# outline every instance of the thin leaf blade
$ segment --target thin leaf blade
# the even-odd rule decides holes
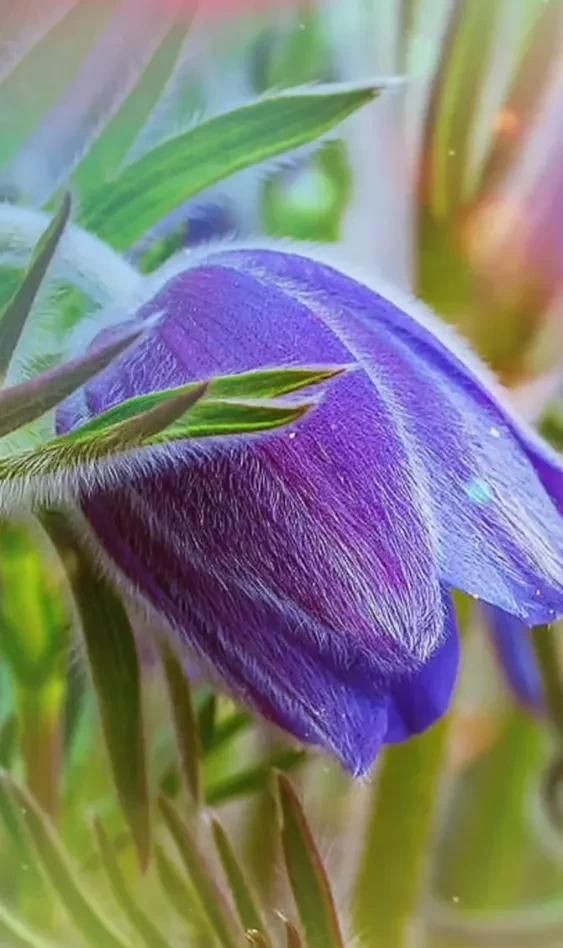
[[[169,944],[150,919],[131,896],[117,862],[114,852],[101,823],[98,819],[95,823],[95,831],[104,869],[116,901],[140,938],[146,948],[169,948]]]
[[[0,319],[0,379],[4,378],[23,331],[32,306],[54,255],[69,218],[71,210],[71,199],[68,193],[63,196],[60,208],[40,240],[35,250],[30,264],[21,283],[5,307]]]
[[[211,926],[222,948],[243,948],[245,941],[240,926],[215,881],[211,870],[199,849],[191,833],[173,805],[165,798],[161,797],[159,803],[164,820],[177,848]]]
[[[25,382],[0,391],[0,437],[18,429],[42,416],[107,367],[140,337],[141,330],[126,334],[112,343],[86,355],[44,372]]]
[[[214,819],[212,823],[212,831],[216,848],[233,897],[234,902],[240,921],[247,934],[247,938],[254,937],[256,944],[262,944],[266,948],[272,948],[272,944],[267,935],[267,928],[253,892],[235,853],[232,845],[224,829],[218,820]],[[258,936],[261,936],[262,942],[257,941]]]
[[[55,890],[71,921],[84,936],[89,943],[102,944],[108,948],[132,948],[127,940],[123,938],[92,904],[91,898],[84,895],[77,880],[77,872],[49,820],[42,812],[30,794],[4,774],[0,777],[7,785],[34,845],[37,855],[45,874]]]
[[[236,172],[313,141],[325,134],[355,111],[375,98],[381,88],[374,81],[352,87],[320,87],[306,91],[291,91],[260,100],[209,120],[157,147],[124,170],[113,186],[95,191],[86,199],[82,211],[83,225],[119,249],[127,249],[160,220],[191,197]]]
[[[71,549],[75,559],[75,566],[70,577],[72,590],[80,617],[90,669],[100,712],[103,731],[117,793],[125,819],[131,830],[142,866],[148,863],[150,844],[150,815],[139,658],[133,632],[123,604],[106,579],[97,574],[85,553],[79,548],[63,516],[53,511],[42,515],[42,521],[55,545],[63,555]]]
[[[306,948],[344,948],[344,943],[328,879],[301,804],[289,779],[280,773],[277,782],[282,823],[281,838],[287,872],[296,904],[306,937]]]
[[[201,796],[201,775],[200,770],[201,748],[197,722],[194,712],[190,688],[186,673],[175,653],[168,643],[164,643],[161,648],[161,658],[166,680],[170,706],[172,713],[177,743],[186,784],[194,803],[198,806]]]

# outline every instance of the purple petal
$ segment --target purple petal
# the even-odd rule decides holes
[[[390,389],[403,429],[409,433],[410,452],[419,460],[432,484],[432,503],[427,515],[438,523],[440,534],[440,574],[444,582],[504,609],[532,625],[548,621],[563,611],[563,523],[554,504],[563,501],[563,471],[553,455],[519,424],[497,396],[496,389],[474,359],[447,346],[438,333],[419,319],[425,309],[413,307],[414,317],[366,287],[324,265],[299,256],[267,251],[234,251],[211,258],[219,265],[243,269],[265,285],[282,285],[288,298],[306,301],[313,311],[339,334],[362,363],[377,390],[384,384]]]
[[[493,608],[485,608],[484,613],[492,642],[508,684],[519,702],[535,713],[543,713],[545,709],[544,695],[542,681],[531,640],[530,629],[515,617]]]
[[[294,430],[268,437],[185,444],[181,456],[150,475],[131,474],[126,485],[114,491],[99,491],[84,499],[83,508],[101,542],[120,571],[236,696],[304,741],[325,746],[356,774],[369,767],[386,732],[389,681],[414,669],[431,656],[444,637],[444,618],[424,476],[408,455],[388,393],[376,390],[360,367],[330,386],[324,403]],[[216,374],[286,363],[351,363],[349,350],[304,304],[229,268],[202,267],[173,280],[139,317],[162,311],[163,317],[136,348],[69,402],[58,415],[59,429],[66,429],[134,394]]]
[[[454,608],[448,595],[445,597],[446,619],[446,639],[433,656],[416,671],[403,677],[391,684],[388,711],[388,724],[385,740],[386,744],[400,742],[425,730],[433,724],[447,711],[458,675],[460,654],[459,639]]]

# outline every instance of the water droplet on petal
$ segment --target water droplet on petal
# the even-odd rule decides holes
[[[466,492],[470,500],[479,505],[487,504],[492,498],[492,492],[490,487],[486,481],[481,478],[475,477],[466,486]]]
[[[489,431],[492,437],[496,438],[500,438],[501,433],[498,428],[497,428],[493,426],[489,429]]]
[[[291,440],[295,439],[296,435],[296,432],[290,432],[289,435],[289,439]]]

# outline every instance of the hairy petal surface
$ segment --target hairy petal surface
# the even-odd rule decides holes
[[[448,586],[456,587],[497,606],[531,624],[549,621],[563,610],[563,523],[557,509],[563,497],[563,474],[557,458],[514,418],[476,358],[445,343],[438,329],[426,323],[426,309],[411,303],[412,315],[379,294],[327,266],[304,257],[272,251],[232,251],[214,256],[218,265],[243,269],[267,285],[282,286],[289,299],[298,299],[342,337],[361,362],[377,390],[383,382],[392,393],[393,403],[404,429],[409,432],[410,448],[432,484],[430,517],[440,526],[440,576]]]
[[[125,486],[85,496],[82,506],[103,546],[129,581],[239,697],[301,739],[330,748],[353,773],[366,770],[385,735],[390,684],[421,667],[446,637],[445,610],[435,568],[435,552],[426,481],[409,454],[392,401],[384,385],[376,389],[360,364],[330,386],[324,402],[296,428],[274,436],[189,444],[149,477],[133,473]],[[300,301],[231,268],[201,266],[176,278],[138,315],[140,320],[163,314],[137,347],[70,401],[59,414],[59,428],[64,431],[132,395],[199,378],[281,364],[348,363],[354,360],[346,344]]]

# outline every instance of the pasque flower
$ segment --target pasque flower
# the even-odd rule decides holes
[[[318,408],[292,429],[244,440],[190,441],[144,470],[135,468],[116,487],[101,486],[82,495],[81,506],[103,549],[123,580],[168,623],[176,639],[239,699],[304,742],[324,747],[356,775],[368,770],[383,742],[399,741],[429,725],[446,709],[457,673],[458,647],[450,590],[458,588],[533,626],[563,613],[563,471],[555,454],[514,418],[486,370],[417,303],[392,291],[383,294],[316,260],[283,250],[232,249],[210,252],[198,265],[175,276],[133,318],[140,323],[156,318],[137,345],[63,405],[58,414],[58,430],[68,430],[130,396],[220,374],[283,364],[333,363],[352,367],[332,384]]]

